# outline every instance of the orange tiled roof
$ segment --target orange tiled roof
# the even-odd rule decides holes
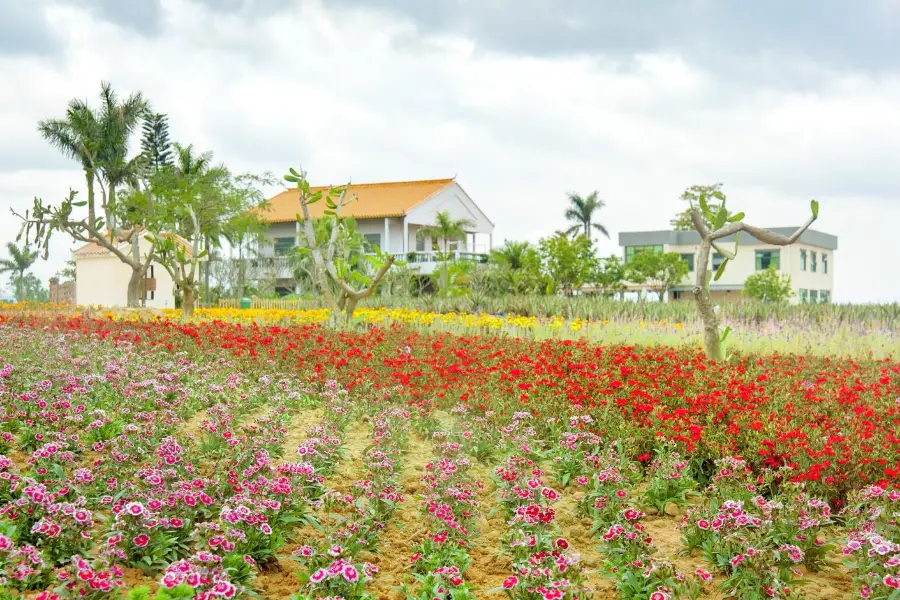
[[[359,184],[353,184],[348,188],[347,197],[357,196],[355,200],[346,205],[341,212],[342,216],[351,216],[357,219],[370,218],[401,217],[411,209],[450,185],[454,182],[453,178],[429,180]],[[270,223],[289,222],[295,221],[297,216],[301,211],[299,201],[299,191],[295,188],[284,191],[269,200],[267,207],[258,213],[260,220]],[[322,201],[309,206],[310,218],[318,218],[323,216],[326,202]],[[312,187],[313,191],[326,190],[331,186]]]

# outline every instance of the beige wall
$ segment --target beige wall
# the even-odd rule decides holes
[[[95,256],[76,257],[76,304],[83,306],[123,307],[127,305],[127,287],[132,271],[131,267],[112,254]],[[148,293],[147,306],[154,308],[174,308],[174,284],[169,274],[161,265],[153,263],[153,273],[156,279],[156,289],[151,300]],[[141,243],[142,256],[149,249],[149,244],[142,238]]]

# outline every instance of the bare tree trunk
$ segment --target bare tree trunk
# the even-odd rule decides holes
[[[191,318],[193,316],[195,308],[196,300],[194,285],[185,285],[182,289],[182,318],[186,320]]]
[[[130,308],[137,308],[140,306],[140,302],[143,274],[143,269],[132,267],[132,273],[129,279],[127,290],[127,301],[126,306]]]
[[[694,294],[703,325],[704,335],[704,345],[709,358],[718,361],[722,360],[721,341],[719,330],[720,325],[718,316],[712,304],[709,293],[709,286],[707,282],[709,260],[712,242],[708,239],[702,239],[698,254],[698,261]]]

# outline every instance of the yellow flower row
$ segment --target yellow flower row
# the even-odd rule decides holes
[[[495,315],[484,313],[438,313],[405,308],[358,308],[354,314],[354,320],[368,324],[400,323],[417,326],[444,326],[484,330],[549,328],[553,330],[570,330],[576,332],[587,326],[604,326],[609,324],[608,320],[591,320],[577,319],[569,321],[560,316],[540,317],[510,314],[506,315]],[[328,322],[330,309],[273,309],[201,308],[194,311],[193,320],[198,322],[217,321],[268,324],[307,324]],[[136,320],[155,316],[170,320],[181,320],[182,316],[180,309],[146,310],[120,310],[100,309],[96,312],[110,319],[124,321]],[[17,310],[83,313],[86,309],[62,305],[45,304],[41,305],[30,304],[24,305],[8,304],[0,306],[0,311],[12,311]],[[642,329],[650,327],[673,327],[679,330],[683,324],[666,321],[642,321],[636,324]]]

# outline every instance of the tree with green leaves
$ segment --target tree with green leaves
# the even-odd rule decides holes
[[[553,235],[540,240],[538,246],[544,270],[550,291],[560,291],[567,295],[580,288],[590,279],[591,274],[596,271],[596,259],[593,244],[587,237],[582,235],[572,238],[561,231]]]
[[[504,288],[509,292],[515,294],[526,294],[540,292],[547,288],[541,273],[541,258],[537,248],[528,242],[521,242],[506,240],[502,246],[491,251],[488,258],[488,264],[497,269]]]
[[[751,274],[745,281],[743,293],[748,297],[770,303],[785,303],[793,296],[793,291],[790,274],[780,273],[773,265],[768,268]]]
[[[220,248],[223,240],[232,243],[238,238],[261,227],[255,212],[266,202],[259,187],[269,182],[267,178],[249,174],[233,175],[224,165],[212,166],[212,154],[194,155],[191,146],[184,147],[176,145],[179,156],[174,168],[164,169],[151,176],[149,188],[143,192],[135,192],[130,204],[139,208],[144,218],[144,226],[156,260],[170,275],[182,299],[181,307],[183,318],[191,318],[199,297],[200,265],[208,259],[209,247]]]
[[[626,279],[626,268],[623,260],[616,254],[597,260],[597,267],[591,277],[591,283],[593,283],[597,292],[604,296],[611,297],[624,291],[625,287],[624,283]]]
[[[0,259],[0,274],[9,273],[11,281],[17,299],[20,303],[26,299],[25,286],[25,277],[28,270],[33,266],[37,259],[39,253],[30,249],[26,246],[20,248],[10,241],[6,245],[8,257],[4,259]]]
[[[583,197],[571,191],[567,196],[569,205],[565,213],[566,219],[574,224],[566,231],[571,236],[584,235],[589,241],[593,230],[598,231],[608,238],[610,237],[608,231],[604,225],[594,222],[595,214],[606,206],[605,200],[599,198],[596,190]]]
[[[818,217],[819,205],[815,199],[810,201],[811,217],[791,235],[787,236],[743,223],[744,213],[731,214],[725,206],[726,198],[722,192],[718,190],[714,197],[721,202],[715,210],[710,205],[705,191],[699,191],[696,204],[691,200],[691,217],[694,228],[700,236],[700,242],[696,264],[696,278],[693,290],[704,329],[704,342],[708,358],[719,361],[724,358],[723,346],[731,329],[720,332],[720,323],[718,315],[711,302],[709,288],[711,280],[718,280],[722,275],[729,261],[734,260],[738,249],[740,232],[745,232],[762,243],[777,246],[785,246],[795,243]],[[708,272],[711,250],[719,252],[725,258],[714,275]],[[733,251],[728,251],[718,243],[729,236],[735,236],[735,246]]]
[[[374,254],[364,253],[364,259],[371,263],[373,275],[353,269],[353,254],[359,252],[358,245],[365,240],[355,229],[355,220],[341,215],[345,206],[356,200],[355,196],[347,196],[349,186],[313,191],[308,181],[306,171],[292,169],[283,179],[297,186],[299,194],[300,213],[298,218],[303,226],[306,244],[303,250],[312,257],[314,279],[326,305],[331,310],[330,322],[335,325],[343,312],[349,323],[359,302],[372,295],[395,261],[393,257],[384,253],[377,246],[373,247]],[[320,201],[325,201],[324,215],[318,220],[326,222],[330,232],[326,241],[316,235],[317,225],[310,217],[309,206]],[[345,252],[338,252],[343,245]]]
[[[173,167],[173,148],[169,139],[168,120],[167,115],[158,113],[148,113],[143,119],[141,148],[143,156],[146,162],[146,166],[149,171],[154,172]]]
[[[468,229],[474,228],[474,222],[467,218],[454,219],[448,211],[440,211],[435,216],[434,224],[420,228],[417,232],[417,237],[422,238],[428,236],[439,241],[441,252],[440,258],[442,263],[442,290],[449,290],[449,274],[448,263],[450,259],[449,247],[450,243],[465,240]]]
[[[625,268],[627,280],[640,285],[645,285],[652,292],[656,293],[661,302],[668,290],[682,281],[689,271],[687,263],[683,261],[678,253],[670,252],[663,253],[657,252],[640,252],[632,256]]]
[[[148,103],[139,92],[120,100],[108,82],[102,82],[99,108],[93,108],[85,101],[77,99],[70,100],[64,118],[42,120],[37,127],[44,138],[66,156],[78,162],[84,171],[86,186],[86,201],[76,200],[77,191],[73,190],[58,204],[49,204],[35,197],[32,208],[23,215],[12,211],[23,223],[19,237],[42,248],[44,259],[48,256],[50,238],[57,233],[63,233],[80,242],[97,244],[118,258],[133,270],[127,286],[127,307],[139,307],[142,280],[153,258],[152,254],[142,258],[139,247],[139,222],[136,218],[135,208],[120,200],[119,193],[122,188],[138,186],[143,173],[144,156],[128,158],[128,150],[131,138],[148,109]],[[100,202],[96,197],[99,188]]]
[[[689,206],[679,213],[669,222],[675,231],[689,231],[694,229],[691,214],[691,205],[698,202],[701,195],[705,198],[712,214],[716,214],[721,206],[724,204],[724,195],[721,190],[722,190],[723,183],[717,183],[710,185],[693,185],[687,188],[682,194],[679,199],[689,203]],[[706,221],[705,224],[708,229],[712,229],[712,221]]]

